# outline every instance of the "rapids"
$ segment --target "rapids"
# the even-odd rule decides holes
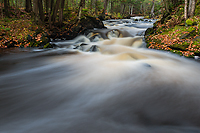
[[[200,133],[200,84],[199,80],[200,74],[200,64],[194,61],[166,52],[154,50],[146,49],[142,36],[147,28],[152,26],[154,20],[142,22],[135,22],[133,18],[128,20],[111,20],[103,22],[109,29],[96,29],[87,35],[78,37],[73,40],[52,42],[53,44],[58,46],[58,48],[43,51],[36,49],[31,52],[18,53],[2,56],[0,59],[0,133]]]

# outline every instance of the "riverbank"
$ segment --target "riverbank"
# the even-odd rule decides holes
[[[8,48],[20,47],[21,48],[33,47],[46,48],[51,48],[53,47],[49,42],[53,40],[70,40],[82,34],[88,30],[96,28],[105,28],[102,22],[102,20],[109,19],[113,19],[130,18],[130,14],[129,16],[123,16],[123,17],[119,14],[106,14],[105,16],[101,16],[101,12],[96,15],[90,13],[88,9],[84,9],[83,8],[81,17],[82,16],[80,20],[77,20],[78,10],[73,11],[69,9],[65,10],[64,11],[63,22],[62,24],[58,23],[54,23],[54,25],[49,26],[48,20],[48,16],[45,16],[46,19],[44,23],[41,23],[37,20],[33,20],[31,16],[31,13],[27,13],[23,8],[18,8],[10,7],[10,17],[3,17],[6,15],[1,11],[3,10],[0,10],[0,14],[2,14],[2,17],[0,19],[0,47],[1,49]],[[4,8],[1,5],[0,6],[0,8]]]
[[[184,10],[184,5],[179,5],[181,6],[177,7],[175,11],[168,15],[167,16],[163,15],[163,18],[159,20],[155,23],[153,28],[147,30],[146,33],[145,37],[147,44],[147,48],[161,50],[170,51],[170,52],[178,54],[178,55],[187,57],[192,58],[199,58],[200,54],[200,34],[199,36],[200,30],[200,18],[198,14],[198,12],[196,12],[197,15],[191,18],[187,19],[186,23],[183,16]]]
[[[0,48],[8,48],[19,47],[24,48],[29,47],[50,48],[54,47],[49,43],[49,42],[53,40],[70,40],[81,34],[82,34],[87,30],[95,28],[105,28],[103,24],[100,20],[100,19],[96,17],[92,17],[92,16],[84,12],[83,11],[82,17],[78,22],[77,17],[77,12],[73,12],[69,10],[65,10],[66,16],[65,15],[66,21],[65,18],[62,24],[58,23],[56,23],[50,27],[48,23],[39,23],[38,21],[32,20],[31,15],[31,14],[26,12],[24,9],[19,9],[13,8],[11,9],[12,15],[9,17],[4,17],[0,18]]]

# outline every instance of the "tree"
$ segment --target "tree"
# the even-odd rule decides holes
[[[151,11],[151,17],[155,18],[154,17],[154,9],[155,5],[154,0],[153,1],[153,3]]]
[[[195,10],[196,0],[189,0],[188,14],[188,17],[193,17],[194,15]]]
[[[31,0],[27,0],[25,1],[26,5],[26,9],[24,9],[28,12],[31,12],[32,10],[32,1]]]
[[[61,24],[63,21],[63,13],[65,0],[61,0],[61,7],[60,5],[61,8],[59,14],[59,23]]]
[[[43,23],[44,21],[44,15],[43,8],[43,4],[42,0],[37,0],[38,7],[39,9],[39,13],[40,19]]]
[[[85,0],[81,0],[79,6],[78,19],[79,20],[80,20],[83,7],[85,3]]]
[[[39,2],[37,0],[33,0],[33,8],[32,17],[33,17],[35,22],[37,22],[38,16],[38,6],[37,2]]]
[[[56,0],[56,3],[53,9],[53,13],[52,18],[53,24],[55,22],[56,16],[57,15],[60,3],[60,0]],[[53,3],[52,2],[52,4],[53,4]]]
[[[8,4],[8,0],[4,0],[4,6],[5,14],[8,18],[9,16],[8,8],[9,8]]]
[[[98,8],[98,0],[95,0],[95,13],[97,16]]]
[[[188,11],[187,10],[188,6],[186,5],[188,5],[188,1],[186,0],[185,1],[184,13],[184,17],[186,21],[188,17]]]
[[[103,12],[102,13],[104,17],[107,9],[108,1],[108,0],[104,0],[104,7]]]

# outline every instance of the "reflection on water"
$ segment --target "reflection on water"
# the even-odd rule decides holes
[[[199,80],[200,72],[200,65],[193,61],[165,52],[141,48],[144,44],[141,36],[123,37],[124,34],[120,27],[114,27],[118,30],[104,32],[100,30],[90,34],[86,37],[82,36],[70,41],[60,42],[54,42],[59,48],[45,51],[17,54],[0,57],[0,132],[3,133],[45,133],[53,132],[74,133],[158,133],[175,133],[179,132],[183,133],[196,132],[200,132],[200,105],[200,84]],[[105,36],[111,39],[104,39]]]

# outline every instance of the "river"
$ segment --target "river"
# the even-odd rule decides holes
[[[145,43],[143,39],[144,32],[148,27],[152,27],[154,20],[133,21],[140,18],[133,18],[124,20],[108,20],[104,22],[105,26],[109,29],[96,29],[87,35],[78,37],[73,40],[52,42],[53,44],[58,46],[58,48],[45,50],[35,49],[27,52],[7,54],[0,58],[0,133],[200,133],[200,84],[199,80],[200,74],[200,64],[194,61],[168,52],[153,50],[145,48]]]

